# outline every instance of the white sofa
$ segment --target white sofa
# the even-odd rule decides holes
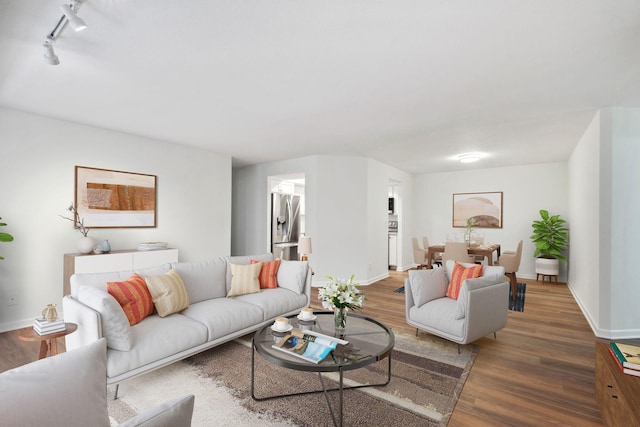
[[[509,283],[504,280],[505,272],[502,266],[484,266],[481,277],[463,281],[458,300],[447,297],[446,294],[454,264],[453,260],[447,260],[445,270],[438,268],[427,270],[409,270],[409,276],[405,281],[406,320],[409,325],[462,345],[472,342],[482,337],[495,332],[505,327],[507,322],[509,291]],[[460,263],[465,267],[475,266],[475,264]]]
[[[280,316],[294,314],[310,303],[311,270],[306,262],[282,260],[277,273],[278,287],[273,289],[262,289],[258,292],[227,298],[232,283],[231,264],[247,265],[252,261],[273,261],[271,253],[252,256],[227,257],[201,262],[179,262],[136,271],[142,277],[161,275],[174,268],[184,283],[189,299],[188,308],[162,318],[156,313],[131,326],[118,303],[107,291],[107,282],[127,280],[135,272],[129,271],[93,274],[76,274],[71,277],[71,294],[63,298],[64,321],[78,323],[78,331],[66,337],[67,350],[71,350],[105,337],[107,341],[107,384],[118,384],[124,380],[167,365],[251,332]]]
[[[107,410],[106,367],[106,339],[101,339],[78,349],[36,361],[0,374],[0,425],[5,426],[89,427],[110,427],[110,422]],[[191,425],[194,403],[194,395],[186,395],[150,409],[124,422],[120,427],[187,427]]]

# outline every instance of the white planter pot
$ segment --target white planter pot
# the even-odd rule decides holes
[[[559,276],[559,260],[554,258],[536,258],[535,265],[535,270],[536,274],[551,276]]]
[[[78,241],[77,246],[77,248],[80,253],[87,254],[92,252],[95,246],[95,240],[91,237],[84,237],[84,236]]]

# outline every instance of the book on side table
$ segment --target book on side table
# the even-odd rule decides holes
[[[338,344],[347,345],[348,341],[325,335],[316,332],[310,331],[293,330],[291,333],[285,336],[277,343],[272,346],[273,348],[314,363],[319,363],[323,360],[336,349]]]
[[[39,335],[45,335],[57,332],[65,331],[65,323],[63,319],[58,319],[54,321],[47,321],[44,317],[40,317],[35,319],[34,323],[33,328]]]
[[[611,341],[609,344],[609,350],[619,368],[623,373],[640,377],[640,346],[618,342]]]

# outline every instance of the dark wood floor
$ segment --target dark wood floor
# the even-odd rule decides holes
[[[509,312],[508,326],[497,334],[497,341],[491,335],[475,342],[480,350],[448,426],[604,426],[595,400],[594,377],[595,337],[566,285],[542,283],[529,280],[521,280],[527,283],[525,312]],[[396,330],[414,333],[415,329],[405,324],[404,295],[392,291],[402,285],[407,273],[391,272],[390,278],[362,288],[368,298],[363,313],[377,318]],[[38,344],[19,341],[17,330],[0,334],[0,373],[38,358]],[[311,301],[314,307],[320,307],[315,288]],[[64,351],[63,340],[59,340],[59,351]]]

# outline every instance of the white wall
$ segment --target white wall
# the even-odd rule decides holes
[[[315,156],[238,168],[233,170],[233,213],[232,254],[254,254],[268,251],[269,201],[267,181],[269,176],[305,173],[306,215],[306,232],[312,239],[313,253],[309,254],[309,261],[315,273],[313,280],[315,286],[325,282],[327,275],[344,278],[354,274],[357,281],[366,284],[387,276],[387,186],[390,176],[401,177],[408,181],[406,188],[411,189],[410,175],[362,157]]]
[[[568,220],[567,164],[563,162],[488,169],[477,169],[461,172],[423,174],[415,176],[414,182],[415,214],[415,237],[427,236],[431,243],[443,242],[449,233],[460,232],[464,229],[452,227],[452,194],[458,193],[503,191],[503,229],[475,229],[485,235],[485,241],[501,244],[502,250],[515,250],[519,241],[523,239],[523,253],[518,275],[527,278],[535,278],[535,268],[533,255],[535,248],[529,237],[532,233],[532,221],[539,218],[539,209],[545,209]],[[567,265],[562,262],[560,280],[566,280]]]
[[[114,250],[134,248],[142,241],[168,241],[171,247],[179,248],[180,260],[195,260],[228,255],[230,250],[231,210],[231,157],[205,151],[9,110],[0,109],[0,153],[3,163],[0,169],[1,197],[0,215],[9,226],[4,228],[16,238],[12,243],[0,243],[0,252],[6,259],[0,262],[0,332],[29,325],[47,303],[62,303],[63,254],[77,252],[76,244],[81,235],[73,229],[70,222],[60,218],[74,198],[74,165],[157,175],[157,228],[95,229],[88,234],[98,240],[109,239]],[[13,294],[18,298],[18,305],[7,306],[6,299]]]
[[[611,251],[610,302],[611,334],[615,337],[640,337],[640,288],[637,270],[640,239],[640,167],[640,109],[627,109],[615,108],[612,112],[612,149],[611,210]]]
[[[607,198],[608,191],[601,189],[600,142],[601,137],[600,114],[599,112],[586,130],[571,156],[569,163],[569,201],[571,222],[570,235],[571,252],[570,257],[571,268],[568,280],[573,293],[594,330],[601,304],[608,305],[609,296],[608,287],[599,288],[601,282],[600,272],[609,270],[609,266],[593,260],[600,260],[600,251],[604,249],[600,242],[608,247],[607,238],[603,241],[601,237],[604,232],[608,237],[609,231],[600,227],[601,215],[608,217],[609,202],[601,206],[601,198]]]
[[[594,119],[577,146],[570,160],[570,207],[573,224],[571,232],[572,243],[570,287],[591,326],[598,337],[610,339],[634,338],[640,336],[640,288],[637,284],[637,257],[640,238],[640,195],[638,191],[640,180],[640,171],[637,166],[640,159],[640,109],[603,109]]]

